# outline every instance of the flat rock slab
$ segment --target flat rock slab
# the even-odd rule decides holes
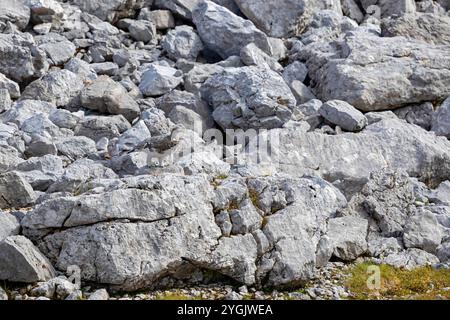
[[[318,174],[333,183],[349,196],[362,187],[368,180],[370,173],[386,168],[394,170],[398,169],[405,170],[411,177],[417,177],[434,185],[449,179],[450,161],[450,142],[442,137],[437,137],[417,126],[412,126],[401,120],[395,119],[386,119],[368,126],[359,133],[347,133],[336,135],[329,135],[313,132],[305,133],[298,130],[279,129],[260,136],[259,143],[264,145],[270,143],[272,152],[268,155],[267,160],[258,164],[258,168],[265,168],[299,177],[305,173]],[[259,150],[254,146],[255,140],[248,146],[248,150]]]
[[[336,100],[343,100],[363,111],[385,110],[398,108],[409,104],[420,103],[426,101],[438,101],[447,98],[450,94],[450,45],[431,45],[421,41],[411,40],[401,37],[380,37],[368,32],[356,31],[349,33],[340,40],[338,46],[331,43],[314,43],[306,47],[302,52],[302,58],[306,60],[317,96],[323,101]]]

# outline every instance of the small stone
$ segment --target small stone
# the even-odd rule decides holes
[[[176,61],[180,59],[185,59],[193,61],[196,61],[199,54],[203,49],[203,44],[200,38],[191,26],[178,26],[173,30],[169,31],[162,42],[162,48],[166,51],[168,55],[172,60]]]
[[[95,63],[90,65],[91,68],[99,75],[104,75],[113,76],[117,74],[119,70],[119,66],[116,64],[112,62],[105,62],[101,63]]]
[[[342,129],[353,132],[362,130],[367,126],[368,122],[367,118],[358,110],[349,104],[344,101],[332,100],[334,101],[329,101],[322,105],[319,112],[325,119],[332,123],[341,127]]]
[[[20,230],[20,224],[18,219],[12,214],[5,212],[0,211],[0,241],[1,241],[10,236],[17,235],[19,234]]]
[[[233,291],[231,293],[227,294],[224,298],[224,300],[232,301],[235,300],[242,300],[242,296],[238,293]]]
[[[151,21],[143,20],[131,20],[129,25],[128,28],[129,31],[131,36],[137,41],[142,41],[145,43],[149,42],[155,39],[156,35],[156,27]]]
[[[270,53],[271,47],[266,35],[255,27],[251,21],[242,18],[236,15],[227,9],[210,1],[201,1],[195,9],[193,13],[193,21],[202,40],[205,46],[225,59],[231,56],[240,54],[241,49],[250,43],[253,43],[265,52]]]
[[[4,75],[1,72],[0,74],[0,89],[5,89],[8,91],[11,98],[15,99],[19,98],[21,94],[20,91],[19,85],[15,82],[9,79]]]
[[[291,64],[288,65],[283,72],[283,78],[288,85],[292,84],[292,82],[296,80],[301,82],[303,83],[304,82],[306,78],[308,73],[308,69],[305,64],[304,64],[299,61],[296,61]]]
[[[351,261],[356,259],[367,251],[367,242],[366,240],[368,224],[368,220],[357,217],[347,216],[338,218],[330,219],[328,225],[328,230],[327,235],[334,248],[333,255],[345,261]]]
[[[139,88],[144,96],[159,96],[169,92],[177,87],[183,80],[182,76],[182,72],[176,69],[166,66],[151,64],[148,68],[144,73],[142,77],[141,83],[139,84]]]
[[[52,23],[43,23],[41,24],[40,24],[33,26],[33,31],[40,35],[45,35],[49,33],[52,27]]]
[[[12,102],[10,96],[9,91],[5,89],[0,89],[0,113],[4,112],[10,109],[11,108]]]
[[[109,295],[106,289],[101,289],[97,290],[89,296],[88,300],[107,300],[109,299]]]
[[[83,298],[83,294],[81,290],[76,290],[74,291],[70,294],[67,296],[65,300],[82,300]]]
[[[136,118],[140,113],[140,108],[134,100],[128,93],[124,87],[107,76],[100,76],[89,85],[84,88],[80,95],[81,102],[83,106],[89,109],[98,111],[103,113],[120,114],[127,118],[130,122]]]
[[[241,59],[245,65],[250,66],[258,66],[267,67],[277,72],[283,72],[283,67],[279,64],[277,60],[271,57],[263,51],[257,47],[254,43],[250,43],[241,50],[240,55]]]
[[[8,300],[8,296],[5,290],[0,286],[0,301],[4,301]]]

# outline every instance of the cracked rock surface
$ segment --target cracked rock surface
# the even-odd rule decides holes
[[[276,0],[63,0],[3,0],[0,4],[0,280],[31,285],[29,292],[35,299],[83,299],[80,285],[69,281],[78,269],[81,282],[98,289],[87,297],[93,300],[107,300],[113,292],[232,284],[240,287],[239,293],[227,289],[220,293],[221,298],[241,298],[250,291],[256,297],[265,297],[259,290],[297,288],[321,278],[330,269],[343,268],[361,259],[406,268],[430,265],[434,268],[450,268],[450,5],[446,1]],[[324,296],[335,298],[346,294],[343,287]],[[0,301],[10,295],[0,288]],[[320,288],[305,296],[314,297]]]

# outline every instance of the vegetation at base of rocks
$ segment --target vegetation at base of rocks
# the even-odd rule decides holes
[[[429,266],[417,268],[410,270],[404,269],[400,269],[387,265],[379,265],[381,278],[379,289],[369,289],[367,282],[371,274],[368,273],[368,268],[374,264],[367,263],[361,263],[349,270],[348,277],[345,284],[351,293],[351,299],[404,299],[427,300],[435,300],[450,299],[450,269],[435,269]]]
[[[166,292],[168,293],[161,294],[156,296],[155,300],[202,300],[202,298],[197,296],[189,296],[185,294],[176,292]]]

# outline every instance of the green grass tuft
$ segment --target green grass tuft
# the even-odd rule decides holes
[[[368,272],[368,268],[374,265],[369,263],[363,263],[357,265],[350,270],[345,284],[352,294],[352,298],[357,299],[406,299],[425,300],[450,299],[450,291],[443,289],[450,287],[450,269],[434,269],[431,267],[422,267],[410,270],[396,268],[386,265],[379,265],[381,278],[380,287],[375,289],[369,289],[367,282],[371,275]]]

